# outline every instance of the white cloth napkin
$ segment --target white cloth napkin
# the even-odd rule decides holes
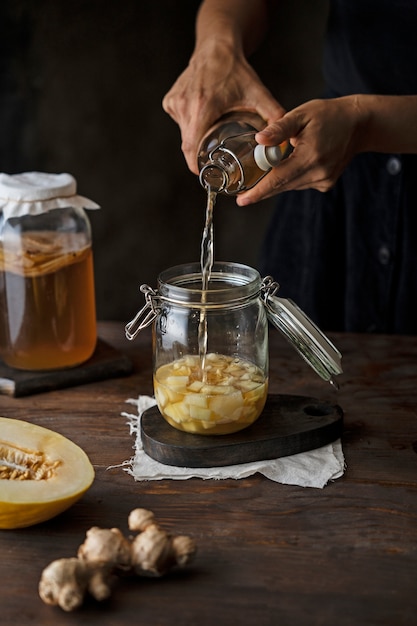
[[[165,465],[149,457],[143,450],[140,433],[140,419],[143,412],[156,404],[155,399],[148,396],[139,396],[138,399],[128,399],[127,403],[134,405],[138,413],[132,414],[123,411],[122,416],[127,418],[131,434],[135,436],[135,454],[133,458],[123,463],[122,467],[138,481],[170,479],[184,480],[195,477],[206,479],[241,479],[259,472],[271,480],[281,483],[308,487],[323,488],[329,481],[334,480],[343,475],[345,467],[344,456],[340,439],[318,449],[272,460],[254,462],[223,467],[203,468],[196,468],[178,467]]]

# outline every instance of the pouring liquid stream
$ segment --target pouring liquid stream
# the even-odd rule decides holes
[[[207,352],[208,331],[207,328],[207,317],[204,305],[206,301],[206,294],[208,290],[209,284],[214,258],[214,239],[213,216],[217,193],[207,186],[207,198],[206,215],[201,244],[201,256],[200,261],[201,265],[202,285],[201,306],[198,333],[198,343],[201,373],[201,380],[206,383],[206,373],[205,364]]]

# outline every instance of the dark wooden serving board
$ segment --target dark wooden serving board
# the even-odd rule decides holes
[[[94,353],[90,359],[77,367],[65,369],[46,371],[33,371],[19,370],[9,367],[0,360],[0,393],[16,397],[20,397],[57,389],[64,388],[130,374],[133,369],[133,364],[129,357],[99,338]]]
[[[342,435],[343,425],[343,410],[337,405],[332,405],[310,397],[287,395],[270,395],[261,416],[253,425],[239,432],[229,435],[197,435],[185,433],[173,428],[163,419],[156,405],[144,412],[141,419],[141,435],[144,451],[152,458],[164,464],[183,467],[217,467],[278,458],[318,448],[338,439]]]

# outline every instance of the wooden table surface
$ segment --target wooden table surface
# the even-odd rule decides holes
[[[0,625],[58,626],[62,624],[179,626],[372,625],[417,625],[417,337],[342,334],[330,335],[343,354],[344,374],[339,377],[340,391],[321,381],[275,330],[270,335],[270,392],[309,395],[341,405],[345,420],[343,446],[347,466],[345,475],[320,490],[279,484],[258,475],[242,480],[199,480],[137,482],[121,468],[107,469],[132,457],[134,441],[122,412],[133,410],[125,401],[140,394],[152,394],[151,338],[147,330],[131,343],[125,339],[122,323],[100,323],[99,336],[130,355],[136,366],[133,375],[19,399],[0,396],[0,415],[22,419],[56,430],[83,447],[97,471],[93,486],[75,506],[51,521],[25,529],[0,531]],[[44,604],[36,591],[43,567],[56,558],[74,556],[90,526],[119,527],[126,533],[129,510],[138,507],[150,508],[169,531],[194,536],[199,551],[193,564],[162,579],[125,579],[116,587],[110,600],[102,604],[91,601],[73,614]]]

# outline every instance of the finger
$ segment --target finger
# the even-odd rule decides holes
[[[198,165],[197,158],[200,145],[203,138],[217,120],[217,114],[207,109],[203,110],[197,107],[195,112],[190,112],[188,119],[184,118],[180,124],[182,141],[181,148],[189,168],[193,173],[198,174]]]
[[[256,112],[265,120],[267,124],[266,128],[268,128],[272,122],[283,117],[286,111],[281,105],[281,104],[271,97],[272,98],[263,98],[259,100],[259,103],[256,108]]]
[[[284,177],[281,170],[279,175],[276,173],[268,179],[267,177],[252,189],[237,196],[236,201],[239,206],[245,206],[268,199],[286,191],[299,191],[309,189],[314,189],[320,192],[327,192],[337,180],[326,176],[324,178],[312,176],[311,170],[296,174],[289,179]]]
[[[309,166],[305,164],[299,166],[296,158],[291,155],[290,157],[273,169],[253,188],[241,194],[237,198],[237,203],[240,207],[267,199],[285,191],[309,188],[313,187],[318,182]]]
[[[284,141],[295,137],[305,128],[306,122],[294,111],[287,113],[282,117],[273,121],[264,129],[258,133],[257,133],[255,138],[257,142],[263,145],[276,145]]]

